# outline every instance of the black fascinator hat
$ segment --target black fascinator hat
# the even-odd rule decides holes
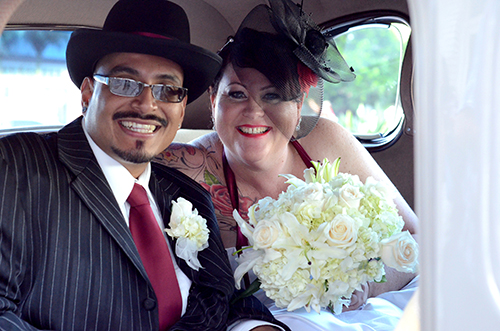
[[[320,28],[303,12],[301,7],[290,0],[268,0],[270,6],[262,4],[252,9],[242,22],[236,33],[219,52],[224,61],[224,65],[230,63],[239,68],[253,68],[264,74],[269,81],[281,92],[281,96],[287,101],[302,99],[305,94],[301,115],[301,120],[291,139],[298,139],[307,135],[315,126],[321,113],[323,98],[323,80],[333,83],[353,81],[356,77],[340,53],[333,40],[327,40],[321,32]],[[215,87],[218,83],[219,76],[215,81]]]
[[[164,0],[119,0],[110,11],[101,30],[95,29],[78,29],[72,34],[67,47],[66,56],[68,71],[73,82],[79,88],[85,77],[91,77],[96,63],[105,56],[112,53],[136,53],[159,56],[170,60],[180,65],[184,73],[184,85],[188,90],[188,103],[193,101],[201,95],[208,87],[219,70],[221,63],[221,58],[216,54],[190,43],[190,34],[188,18],[184,10],[175,3]]]

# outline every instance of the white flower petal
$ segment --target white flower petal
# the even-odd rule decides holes
[[[239,289],[241,288],[241,280],[246,273],[250,270],[258,263],[262,260],[262,256],[264,255],[264,251],[249,249],[245,249],[243,252],[236,260],[239,264],[234,273],[235,283],[236,288]]]
[[[185,260],[188,265],[195,270],[199,271],[199,268],[203,268],[200,263],[197,256],[198,252],[197,244],[194,242],[186,238],[179,238],[176,243],[175,252],[177,256]]]
[[[236,208],[233,212],[233,218],[235,219],[239,226],[242,233],[248,240],[250,245],[253,246],[254,242],[253,236],[254,228],[249,225],[239,214]]]

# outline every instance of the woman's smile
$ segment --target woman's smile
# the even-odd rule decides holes
[[[246,125],[242,126],[238,126],[237,128],[239,132],[246,136],[261,136],[265,134],[266,134],[272,130],[272,127],[266,126],[253,126]]]

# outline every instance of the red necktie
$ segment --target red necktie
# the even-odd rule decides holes
[[[180,319],[182,307],[182,300],[178,283],[171,257],[166,240],[160,228],[151,208],[145,189],[140,185],[136,183],[130,195],[127,200],[131,207],[129,217],[129,223],[130,230],[144,266],[154,290],[158,301],[159,322],[160,330],[167,330]]]

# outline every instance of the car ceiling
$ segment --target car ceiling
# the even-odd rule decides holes
[[[233,34],[246,14],[255,6],[266,1],[262,0],[171,0],[181,5],[187,12],[191,26],[191,42],[214,51],[223,45],[228,36]],[[14,13],[9,21],[9,25],[27,24],[34,25],[52,25],[101,27],[107,14],[117,0],[25,0]],[[384,10],[393,10],[408,15],[407,0],[303,0],[304,11],[311,14],[316,23],[320,24],[340,17],[353,14],[361,11]]]

